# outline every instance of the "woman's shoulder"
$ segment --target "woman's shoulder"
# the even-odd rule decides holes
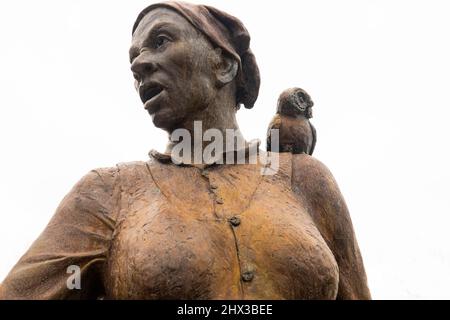
[[[293,154],[292,157],[292,172],[294,176],[298,176],[312,181],[316,181],[324,179],[333,179],[332,173],[326,165],[316,158],[307,154]]]
[[[108,167],[98,167],[90,170],[82,176],[80,180],[75,184],[74,189],[80,191],[92,192],[96,190],[101,190],[106,191],[114,189],[119,184],[131,178],[135,178],[141,175],[144,175],[148,173],[148,162],[142,161],[132,161],[128,162],[119,162],[112,166]]]
[[[292,156],[292,187],[295,191],[305,195],[309,201],[319,201],[323,203],[336,201],[338,202],[342,201],[342,196],[337,183],[328,167],[316,158],[306,154],[296,154]]]

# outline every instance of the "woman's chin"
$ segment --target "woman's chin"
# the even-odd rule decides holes
[[[176,126],[177,121],[177,117],[174,116],[170,111],[170,110],[165,109],[167,110],[159,110],[151,115],[152,121],[155,126],[156,127],[164,130],[169,131]]]

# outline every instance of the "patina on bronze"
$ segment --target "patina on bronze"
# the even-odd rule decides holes
[[[0,298],[5,299],[324,299],[370,299],[363,263],[347,208],[337,185],[328,169],[316,159],[306,154],[280,153],[278,172],[274,175],[261,175],[262,163],[244,164],[176,165],[166,160],[175,143],[169,141],[165,155],[151,151],[149,161],[118,164],[114,167],[93,170],[85,175],[62,201],[47,227],[15,266],[1,285]],[[155,4],[143,11],[135,24],[130,52],[131,67],[136,79],[136,87],[155,125],[170,133],[179,127],[193,131],[193,120],[202,121],[204,130],[215,128],[223,132],[227,129],[238,129],[235,115],[240,104],[252,107],[258,94],[259,74],[255,59],[249,48],[249,35],[239,20],[214,8],[180,3]],[[70,265],[79,266],[81,271],[81,290],[69,289],[67,269]]]

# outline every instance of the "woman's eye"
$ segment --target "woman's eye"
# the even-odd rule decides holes
[[[140,76],[135,72],[133,72],[133,76],[135,80],[139,82],[140,80]]]
[[[156,48],[160,48],[162,46],[167,42],[168,42],[168,38],[164,36],[158,36],[156,39],[155,46]]]

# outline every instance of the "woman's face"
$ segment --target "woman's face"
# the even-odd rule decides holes
[[[164,8],[158,8],[151,11],[142,19],[133,35],[130,53],[131,69],[136,80],[135,85],[146,110],[150,113],[155,126],[169,131],[177,128],[193,114],[207,107],[216,94],[216,77],[214,71],[215,60],[214,49],[208,40],[200,33],[183,17],[174,11]]]

